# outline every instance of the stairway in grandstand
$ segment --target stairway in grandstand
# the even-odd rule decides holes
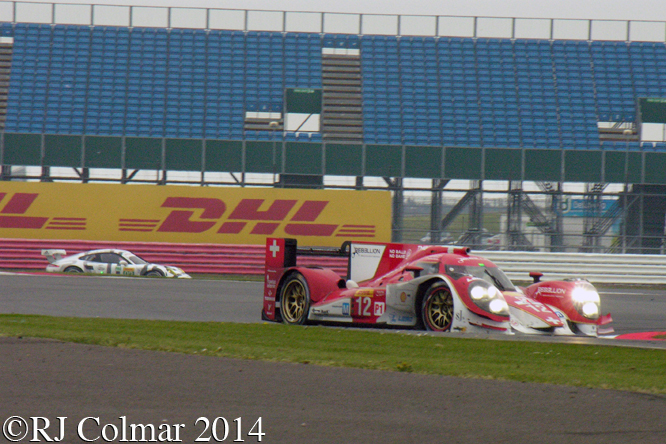
[[[362,142],[363,138],[362,95],[361,70],[360,51],[356,48],[337,48],[323,47],[322,52],[322,117],[321,126],[324,140],[329,142],[333,141],[346,142]]]
[[[7,106],[12,58],[13,50],[13,38],[3,37],[0,40],[0,130],[4,130],[5,126],[7,111]]]

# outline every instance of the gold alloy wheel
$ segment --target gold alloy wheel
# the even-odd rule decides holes
[[[304,315],[306,304],[306,293],[304,285],[297,278],[287,283],[287,286],[285,287],[281,301],[281,308],[284,321],[291,324],[294,323],[299,323]]]
[[[426,314],[428,323],[434,330],[447,330],[451,325],[453,317],[453,299],[450,291],[446,288],[435,289],[428,299],[426,309]]]

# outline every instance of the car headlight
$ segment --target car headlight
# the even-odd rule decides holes
[[[509,307],[501,293],[496,287],[484,281],[481,280],[472,282],[468,288],[468,292],[473,302],[480,308],[492,314],[507,316],[509,315]]]
[[[582,315],[590,319],[597,319],[600,314],[600,298],[598,292],[590,284],[585,286],[578,286],[574,288],[571,294],[572,300],[577,311]]]
[[[583,304],[581,308],[582,314],[587,317],[591,318],[598,317],[599,313],[599,305],[592,302],[588,302],[584,304]]]
[[[584,304],[588,302],[594,302],[599,303],[600,299],[599,294],[593,289],[579,286],[574,288],[572,292],[572,297],[573,301],[577,303]]]
[[[508,314],[509,312],[509,308],[507,302],[503,299],[494,299],[490,302],[489,307],[491,312],[497,314]]]

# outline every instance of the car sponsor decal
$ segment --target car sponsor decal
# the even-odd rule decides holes
[[[375,293],[375,289],[360,289],[355,292],[354,296],[358,297],[363,296],[371,297],[372,298]]]
[[[515,293],[504,292],[504,296],[510,307],[520,310],[545,322],[549,325],[557,327],[562,326],[563,322],[555,311],[551,309],[546,305],[528,297]]]
[[[386,247],[385,245],[363,244],[352,243],[350,247],[350,279],[359,282],[372,278],[375,274],[379,265]]]
[[[386,290],[381,288],[363,288],[354,292],[350,300],[350,314],[357,322],[375,322],[377,318],[383,315],[386,310]]]
[[[389,258],[395,259],[396,258],[400,259],[404,259],[408,257],[411,253],[412,249],[389,249]]]
[[[566,294],[566,290],[562,288],[550,287],[546,287],[542,286],[538,287],[535,293],[535,296],[546,296],[562,298]]]
[[[385,244],[359,243],[351,243],[350,266],[350,279],[358,282],[370,279],[374,277],[385,273],[393,269],[399,264],[410,257],[416,252],[423,248],[423,246],[393,243]]]
[[[388,323],[391,324],[400,324],[413,325],[415,321],[415,317],[410,315],[402,315],[390,314],[388,318]]]

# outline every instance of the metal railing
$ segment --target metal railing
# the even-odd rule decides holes
[[[254,10],[203,8],[104,5],[37,2],[0,1],[0,21],[9,22],[103,26],[215,29],[250,31],[300,32],[363,35],[434,36],[481,38],[540,39],[643,41],[666,42],[666,21],[560,19],[432,15],[404,15]]]
[[[544,274],[543,280],[557,280],[569,278],[584,278],[593,283],[655,284],[666,284],[666,255],[631,255],[564,253],[504,252],[481,251],[474,253],[487,258],[496,263],[512,280],[529,281],[529,272],[540,272]]]

